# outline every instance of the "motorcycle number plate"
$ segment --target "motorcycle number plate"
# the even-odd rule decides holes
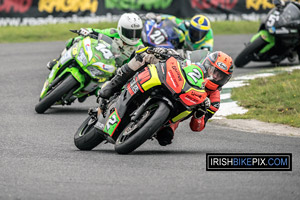
[[[152,43],[156,45],[161,45],[165,43],[166,43],[167,39],[161,30],[157,29],[153,29],[152,33],[151,31],[149,38],[150,37],[151,44]]]
[[[115,110],[109,117],[106,123],[103,131],[107,133],[111,136],[113,136],[114,133],[119,124],[120,124],[121,120],[118,114],[117,110]]]

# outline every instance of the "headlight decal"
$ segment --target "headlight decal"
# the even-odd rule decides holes
[[[63,65],[67,62],[73,58],[71,53],[71,49],[70,49],[64,53],[60,59],[60,64]]]
[[[85,54],[83,48],[81,48],[77,57],[77,60],[81,62],[84,66],[86,66],[88,62]]]

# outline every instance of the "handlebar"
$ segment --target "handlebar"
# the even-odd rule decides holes
[[[165,60],[171,57],[174,57],[180,59],[184,59],[179,55],[172,55],[165,53],[158,53],[155,51],[155,47],[148,47],[146,51],[148,54],[153,54],[156,58],[161,59],[165,59]]]
[[[80,33],[82,32],[79,30],[68,30],[79,35],[84,36],[88,36],[94,39],[98,39],[98,35],[93,34],[95,33],[89,33],[88,35],[84,35]]]
[[[145,47],[136,51],[135,53],[136,53],[135,57],[137,61],[142,62],[144,56],[141,55],[144,53],[151,54],[155,56],[157,59],[162,60],[166,60],[170,58],[171,57],[176,57],[174,58],[184,60],[180,55],[168,54],[168,52],[164,53],[160,53],[159,51],[155,51],[156,48],[154,47],[148,46],[146,47]],[[159,48],[157,49],[163,49],[161,48],[157,47]],[[167,49],[166,47],[166,51],[168,51]]]

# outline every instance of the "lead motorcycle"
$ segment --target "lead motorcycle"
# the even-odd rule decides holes
[[[300,36],[299,32],[300,26],[300,13],[299,4],[294,2],[288,2],[284,8],[279,2],[276,7],[271,10],[267,16],[265,21],[261,24],[259,28],[259,32],[252,37],[250,41],[246,46],[244,50],[239,54],[235,60],[235,67],[241,67],[245,66],[248,62],[253,61],[269,61],[273,63],[278,64],[287,57],[290,62],[295,62],[296,57],[300,55]]]
[[[193,110],[202,105],[207,95],[205,91],[205,75],[200,67],[196,65],[191,65],[190,61],[184,60],[166,55],[159,55],[165,59],[156,64],[149,64],[143,70],[139,72],[125,85],[123,90],[118,94],[116,94],[108,100],[100,99],[100,106],[89,110],[89,116],[78,129],[74,136],[74,142],[76,147],[81,150],[91,150],[104,141],[114,144],[115,151],[120,154],[127,154],[133,151],[141,145],[147,140],[152,138],[161,127],[166,126],[171,122],[173,123],[187,118],[193,114]],[[202,57],[204,58],[207,53],[205,52]]]
[[[101,87],[101,85],[113,75],[116,69],[115,59],[114,55],[115,47],[112,39],[104,35],[100,34],[97,36],[91,35],[73,44],[61,57],[57,64],[52,69],[45,82],[41,92],[39,102],[35,107],[36,113],[43,113],[53,105],[69,105],[77,99],[81,102],[88,96],[94,93],[97,88]],[[80,31],[76,30],[70,30],[75,33],[80,34]]]

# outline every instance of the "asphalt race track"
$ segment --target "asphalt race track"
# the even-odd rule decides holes
[[[49,72],[45,65],[51,58],[56,58],[64,46],[64,42],[41,42],[39,43],[13,44],[0,44],[0,91],[1,95],[0,114],[1,139],[0,148],[0,199],[11,199],[16,200],[31,199],[70,199],[74,200],[107,199],[185,199],[189,200],[214,199],[299,199],[300,195],[300,138],[242,132],[209,124],[203,132],[197,133],[191,132],[188,126],[189,121],[183,122],[177,130],[173,144],[166,147],[161,147],[156,140],[148,141],[133,153],[125,156],[116,154],[110,144],[101,145],[92,151],[78,151],[73,143],[73,136],[77,128],[87,116],[87,108],[96,105],[94,96],[82,104],[76,103],[68,107],[56,107],[49,110],[44,114],[36,114],[34,108],[46,77]],[[292,153],[292,171],[206,171],[206,153]],[[237,35],[233,36],[215,36],[215,50],[223,50],[233,57],[237,55],[243,47],[243,43],[250,39],[250,35]],[[247,67],[235,70],[234,76],[251,73],[264,68],[269,69],[275,67],[267,63],[250,63]]]

